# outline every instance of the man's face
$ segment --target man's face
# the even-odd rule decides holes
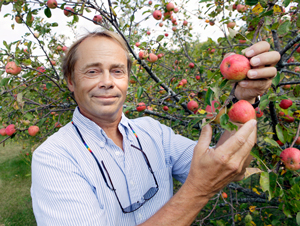
[[[122,107],[125,100],[128,86],[128,77],[126,53],[118,43],[106,37],[92,37],[84,40],[78,47],[77,52],[78,59],[74,68],[74,77],[72,81],[69,77],[68,84],[70,91],[74,92],[75,98],[82,114],[93,121],[100,121],[111,122],[120,119],[122,114]]]

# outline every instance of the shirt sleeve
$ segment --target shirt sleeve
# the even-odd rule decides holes
[[[175,133],[174,132],[171,128],[166,126],[162,124],[159,125],[161,125],[163,141],[163,145],[167,158],[169,158],[169,161],[172,168],[172,173],[173,177],[182,183],[184,183],[188,175],[190,168],[191,162],[193,155],[194,148],[197,143],[197,142]]]
[[[52,151],[40,148],[34,152],[32,162],[32,184],[31,191],[34,214],[38,225],[48,226],[49,225],[59,226],[78,225],[95,225],[99,226],[103,225],[107,225],[107,222],[105,210],[101,207],[93,190],[95,188],[85,179],[75,161],[73,161],[66,156],[64,156]]]

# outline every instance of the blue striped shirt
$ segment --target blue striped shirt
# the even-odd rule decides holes
[[[173,196],[173,185],[172,176],[183,183],[188,175],[193,152],[196,142],[176,134],[168,127],[149,117],[144,117],[131,120],[123,114],[118,128],[123,137],[123,147],[124,151],[113,142],[97,124],[82,115],[76,107],[73,117],[73,122],[78,128],[87,144],[92,150],[99,162],[103,161],[108,171],[121,203],[124,208],[140,200],[150,187],[155,187],[155,182],[141,152],[130,145],[132,144],[139,148],[139,143],[128,125],[129,123],[139,138],[142,147],[149,160],[160,188],[156,195],[137,210],[131,213],[124,214],[121,209],[114,193],[106,185],[98,167],[97,163],[92,155],[83,144],[74,126],[69,123],[51,136],[40,146],[34,152],[32,162],[32,184],[31,191],[34,214],[38,225],[52,225],[56,226],[81,225],[113,226],[118,225],[137,225],[145,221],[161,208]]]

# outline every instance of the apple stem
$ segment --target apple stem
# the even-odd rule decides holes
[[[291,148],[292,148],[299,136],[300,128],[300,121],[297,129],[296,135],[290,147]]]
[[[235,95],[234,95],[236,87],[238,83],[236,82],[233,87],[230,93],[230,94],[226,100],[224,104],[226,106],[231,102]]]

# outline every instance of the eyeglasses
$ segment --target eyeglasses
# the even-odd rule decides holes
[[[143,196],[140,203],[139,201],[138,201],[125,208],[123,208],[123,207],[116,192],[116,190],[113,184],[110,176],[103,161],[101,161],[101,163],[108,176],[110,182],[112,186],[111,187],[109,186],[106,178],[102,168],[99,162],[92,151],[86,143],[81,134],[79,130],[72,120],[72,123],[76,129],[83,143],[92,155],[96,161],[99,169],[106,184],[109,189],[113,191],[121,208],[123,213],[130,213],[135,211],[145,204],[145,203],[153,197],[154,197],[157,192],[158,192],[159,188],[157,181],[149,161],[146,155],[142,149],[139,139],[134,131],[130,125],[129,126],[136,137],[139,144],[140,148],[137,147],[133,145],[130,145],[134,148],[138,150],[142,153],[149,170],[151,173],[154,179],[156,186],[157,187],[151,187]]]

